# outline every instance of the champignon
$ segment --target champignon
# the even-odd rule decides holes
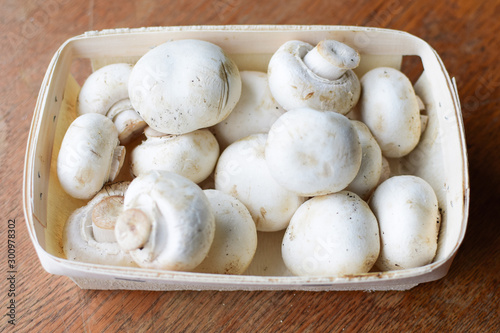
[[[362,150],[357,133],[349,119],[339,113],[326,111],[319,111],[307,108],[302,108],[289,111],[282,115],[273,125],[270,129],[265,149],[265,159],[271,175],[283,187],[302,196],[314,196],[337,192],[343,190],[356,176],[360,167],[362,158]]]
[[[220,191],[214,190],[203,190],[208,199],[215,217],[216,226],[214,240],[207,256],[204,260],[195,270],[197,272],[221,274],[241,274],[246,270],[253,258],[257,247],[257,233],[255,223],[246,207],[238,200],[230,195]]]
[[[388,160],[383,155],[382,158],[382,169],[380,177],[378,182],[376,186],[380,185],[382,183],[386,180],[390,178],[392,175],[391,168]]]
[[[119,145],[118,132],[112,121],[105,116],[97,113],[90,113],[79,116],[71,123],[64,136],[57,159],[57,175],[62,188],[72,197],[80,199],[91,199],[105,184],[114,180],[122,167],[125,155],[125,147]]]
[[[241,81],[238,68],[218,45],[205,41],[191,39],[170,41],[157,46],[141,57],[132,70],[129,81],[129,93],[132,104],[149,126],[160,132],[168,134],[184,134],[198,129],[212,126],[226,118],[235,106],[241,94]]]
[[[113,121],[119,133],[119,138],[122,145],[126,144],[142,132],[146,125],[144,121],[134,109],[130,102],[128,94],[128,81],[133,65],[125,63],[117,63],[104,66],[92,73],[85,81],[80,91],[77,104],[77,110],[80,115],[91,113],[97,113],[105,115]]]
[[[377,218],[380,227],[381,245],[380,255],[376,263],[377,267],[383,271],[407,269],[422,266],[430,263],[436,254],[438,233],[440,224],[440,214],[436,195],[432,187],[420,177],[409,175],[393,176],[377,187],[370,201],[370,206]]]
[[[358,101],[360,94],[360,82],[352,69],[358,66],[360,59],[358,52],[347,45],[333,40],[322,40],[316,47],[301,41],[293,40],[285,43],[275,52],[270,60],[268,68],[269,84],[272,95],[285,110],[291,110],[296,108],[307,107],[319,110],[328,110],[337,112],[346,115]]]
[[[131,171],[134,176],[141,175],[154,169],[174,172],[186,177],[196,183],[199,183],[208,177],[214,169],[219,155],[219,148],[218,143],[213,134],[207,129],[202,129],[180,135],[166,135],[146,129],[145,134],[147,139],[133,149],[131,153]]]
[[[201,189],[194,183],[188,179],[172,172],[153,170],[133,179],[124,196],[124,210],[118,218],[115,228],[115,235],[118,243],[124,251],[128,251],[139,267],[170,270],[192,270],[203,261],[207,254],[214,238],[215,226],[214,216],[207,198]]]
[[[416,95],[417,100],[419,108],[421,125],[421,133],[422,135],[425,131],[427,127],[429,119],[429,117],[426,113],[426,108],[424,103],[420,96]]]
[[[361,79],[362,91],[359,108],[361,119],[369,128],[379,144],[384,156],[391,158],[398,158],[406,155],[414,149],[420,140],[421,130],[421,121],[418,101],[411,83],[409,79],[401,72],[393,68],[385,67],[378,67],[367,72]]]
[[[242,88],[241,97],[233,110],[227,118],[214,126],[213,129],[217,139],[222,149],[224,149],[230,144],[240,139],[255,133],[267,133],[272,125],[277,119],[281,115],[285,112],[272,96],[269,87],[267,73],[255,71],[241,71]]]
[[[109,237],[109,230],[113,230],[115,222],[123,208],[120,200],[123,196],[130,182],[122,182],[109,185],[107,185],[98,193],[84,206],[74,211],[67,220],[64,228],[63,237],[63,251],[67,259],[75,261],[98,264],[137,267],[131,256],[121,250],[119,246],[113,239]],[[106,207],[111,208],[102,210]],[[105,210],[106,214],[102,214]]]
[[[381,150],[377,142],[366,125],[360,121],[350,120],[356,130],[360,141],[362,152],[362,158],[361,165],[357,174],[353,181],[346,187],[346,190],[354,192],[364,200],[368,199],[372,192],[378,184],[381,176],[383,163]]]
[[[256,224],[257,230],[262,231],[277,231],[286,228],[292,215],[299,206],[304,202],[305,198],[284,188],[275,181],[268,169],[264,154],[267,134],[261,133],[251,135],[235,142],[225,149],[219,158],[215,171],[215,188],[233,196],[243,203],[249,210]]]
[[[284,236],[282,246],[282,254],[285,264],[293,274],[301,276],[339,276],[349,274],[359,274],[368,272],[374,264],[378,256],[380,248],[379,231],[376,218],[366,203],[354,193],[346,191],[342,191],[334,194],[315,197],[305,202],[294,214]]]

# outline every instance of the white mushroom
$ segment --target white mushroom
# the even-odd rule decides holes
[[[296,275],[305,276],[338,276],[350,274],[360,274],[368,272],[374,264],[378,256],[380,248],[379,231],[376,219],[367,204],[352,192],[343,191],[337,193],[313,198],[305,202],[294,214],[283,238],[282,251],[283,260],[290,271]]]
[[[424,103],[422,99],[417,95],[416,96],[419,108],[420,113],[421,129],[421,135],[426,130],[429,119],[429,117],[426,113],[426,108]]]
[[[125,194],[124,201],[124,212],[119,216],[115,228],[116,241],[124,251],[129,251],[132,257],[140,267],[170,270],[191,270],[200,264],[206,256],[214,239],[215,225],[214,217],[207,198],[203,192],[196,184],[184,177],[171,172],[154,170],[134,179]]]
[[[125,155],[125,147],[119,145],[118,132],[112,121],[105,116],[95,113],[89,113],[76,118],[69,127],[62,141],[57,161],[57,175],[63,189],[71,196],[80,199],[91,199],[106,183],[114,180],[122,167]]]
[[[218,143],[213,134],[207,129],[202,129],[180,135],[166,135],[158,133],[153,134],[149,129],[145,131],[147,139],[133,149],[131,153],[131,165],[132,175],[137,176],[146,173],[154,169],[174,172],[186,177],[196,183],[199,183],[208,177],[214,169],[219,155],[219,148]]]
[[[132,104],[149,126],[160,132],[170,134],[181,134],[212,126],[226,118],[235,106],[241,94],[241,81],[238,69],[234,62],[216,45],[202,40],[178,40],[164,43],[154,48],[141,57],[134,67],[130,76],[129,85],[129,93]]]
[[[382,169],[381,173],[377,186],[384,182],[384,181],[388,179],[392,176],[391,167],[389,161],[383,155],[382,158]]]
[[[215,190],[205,190],[204,192],[208,199],[215,217],[216,226],[214,240],[207,256],[204,260],[195,270],[197,272],[221,274],[242,274],[250,264],[256,251],[257,245],[257,233],[255,223],[246,207],[240,201],[228,194]]]
[[[358,135],[350,120],[339,113],[302,108],[289,111],[282,115],[271,127],[265,149],[265,158],[270,172],[273,177],[281,186],[302,196],[316,196],[341,191],[355,178],[361,165],[362,151]]]
[[[277,231],[286,228],[292,215],[299,206],[304,202],[304,198],[286,189],[277,183],[269,172],[265,159],[264,152],[267,135],[262,133],[252,135],[235,142],[225,149],[220,157],[215,170],[215,188],[233,196],[243,203],[249,210],[256,224],[257,230],[262,231]]]
[[[315,47],[305,42],[293,40],[285,43],[275,52],[268,65],[269,84],[272,94],[278,103],[286,110],[290,110],[302,107],[307,107],[319,110],[326,110],[335,111],[342,114],[347,114],[358,101],[360,94],[360,82],[352,69],[358,66],[360,59],[358,52],[345,44],[332,40],[323,40]]]
[[[366,125],[360,121],[350,120],[356,130],[360,141],[362,152],[362,158],[361,165],[357,174],[353,181],[346,187],[346,190],[354,192],[364,200],[367,200],[370,195],[377,185],[381,176],[383,163],[381,150],[377,142]]]
[[[240,139],[255,133],[267,133],[277,118],[285,112],[272,96],[269,87],[267,73],[255,71],[241,71],[242,88],[241,97],[233,110],[227,118],[214,126],[213,130],[222,149],[226,148],[230,144]]]
[[[394,176],[382,183],[375,191],[370,201],[370,205],[378,221],[380,227],[381,245],[380,255],[375,266],[384,271],[406,269],[422,266],[430,263],[434,257],[437,249],[437,240],[440,222],[440,216],[437,198],[433,189],[428,183],[421,178],[414,176]]]
[[[380,67],[369,71],[361,78],[362,90],[360,101],[360,110],[361,120],[367,125],[379,144],[384,156],[391,158],[398,158],[407,154],[413,150],[420,140],[421,128],[421,122],[418,101],[411,83],[409,79],[401,72],[395,69],[386,67]]]
[[[90,75],[83,84],[79,94],[77,108],[79,114],[96,113],[105,115],[113,121],[118,130],[120,142],[123,144],[130,142],[134,137],[142,132],[146,124],[131,105],[128,94],[128,81],[133,65],[122,63],[118,63],[105,66],[97,70]]]
[[[98,264],[138,267],[130,256],[121,250],[118,244],[109,238],[108,227],[112,230],[118,216],[122,209],[119,198],[123,197],[125,191],[130,183],[123,182],[105,186],[87,205],[78,209],[73,212],[66,222],[63,234],[63,250],[67,259],[75,261]],[[112,207],[113,208],[104,215],[102,214],[104,206]]]

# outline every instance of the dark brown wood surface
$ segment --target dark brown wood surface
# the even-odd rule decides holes
[[[33,332],[100,332],[263,331],[356,332],[360,331],[401,332],[492,332],[500,330],[500,206],[499,202],[500,176],[500,68],[499,63],[500,37],[500,2],[471,0],[445,1],[361,0],[355,1],[309,0],[263,1],[259,0],[169,1],[137,0],[133,2],[117,1],[28,0],[24,1],[0,0],[0,213],[0,331]],[[422,38],[437,50],[449,72],[457,81],[466,131],[471,185],[471,204],[467,233],[447,276],[437,281],[422,284],[408,291],[380,292],[234,292],[200,291],[165,292],[127,291],[98,291],[80,290],[69,278],[47,274],[41,266],[26,229],[22,206],[23,163],[28,133],[37,96],[46,69],[53,54],[66,39],[89,30],[125,27],[213,24],[313,24],[375,26],[403,30]],[[15,325],[9,324],[9,305],[8,228],[9,220],[15,220],[16,244]]]

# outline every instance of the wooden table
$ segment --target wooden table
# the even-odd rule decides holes
[[[240,0],[192,1],[165,1],[141,0],[130,2],[53,0],[45,1],[1,1],[0,70],[0,196],[2,259],[0,281],[0,331],[34,332],[193,331],[312,331],[416,331],[491,332],[500,330],[500,277],[500,207],[498,203],[500,184],[500,88],[500,67],[498,61],[500,45],[500,2],[467,0],[449,1],[360,0],[356,1],[246,1]],[[228,24],[331,24],[385,27],[406,31],[422,38],[437,50],[450,74],[456,78],[463,111],[470,167],[471,193],[470,216],[466,236],[447,276],[437,281],[423,284],[404,292],[258,292],[183,291],[179,292],[105,291],[81,290],[67,278],[48,274],[42,268],[27,232],[22,207],[22,179],[25,148],[33,111],[44,73],[54,52],[68,38],[87,31],[111,28],[169,25]],[[8,323],[9,289],[7,254],[8,220],[15,221],[16,243],[15,326]]]

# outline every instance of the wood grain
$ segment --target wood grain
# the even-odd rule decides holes
[[[500,3],[496,1],[450,0],[446,1],[360,0],[349,2],[320,0],[254,1],[232,0],[198,1],[165,1],[141,0],[130,2],[54,0],[42,1],[16,1],[0,0],[0,50],[0,172],[1,252],[0,331],[33,332],[123,332],[175,331],[226,332],[236,331],[267,332],[301,331],[305,332],[414,331],[492,332],[500,330],[499,307],[500,235],[499,228],[500,150],[496,147],[500,142],[500,71],[498,60],[500,45]],[[22,178],[25,148],[35,102],[45,71],[54,52],[67,39],[85,31],[109,28],[168,25],[230,24],[329,24],[385,27],[406,31],[422,38],[437,50],[449,72],[457,81],[466,131],[471,187],[470,216],[466,236],[447,276],[437,281],[423,284],[404,292],[227,292],[205,291],[169,292],[80,290],[69,278],[47,274],[41,266],[27,232],[22,209]],[[7,226],[9,218],[16,221],[16,325],[10,325],[6,316],[8,303]]]

